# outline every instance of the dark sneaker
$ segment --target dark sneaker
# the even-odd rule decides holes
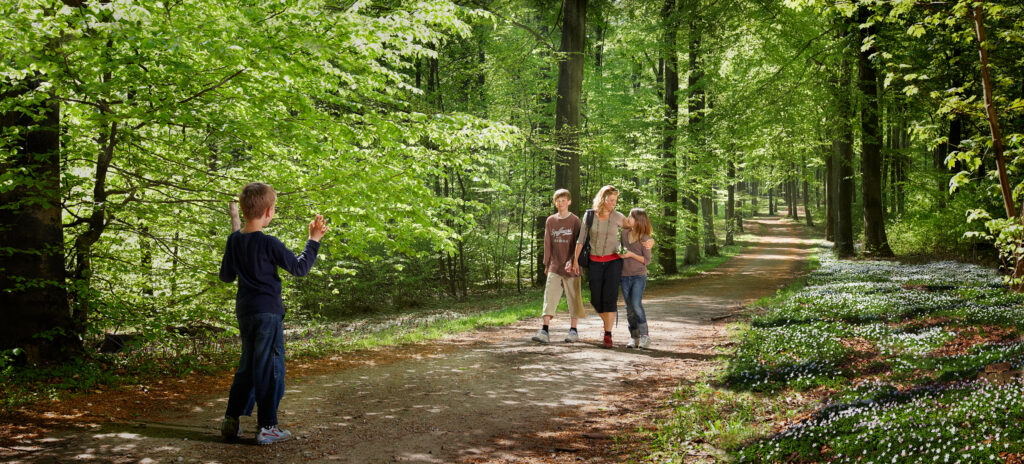
[[[242,434],[242,428],[238,418],[233,418],[226,415],[222,420],[220,429],[222,437],[227,441],[232,441],[238,439]]]
[[[532,340],[537,342],[544,343],[548,343],[550,338],[548,331],[541,329],[532,337]]]
[[[613,346],[612,337],[609,335],[604,335],[603,340],[603,347],[606,348],[612,348]]]
[[[276,426],[262,427],[256,436],[257,445],[268,445],[273,443],[290,439],[292,436],[290,432],[281,429],[275,425]]]

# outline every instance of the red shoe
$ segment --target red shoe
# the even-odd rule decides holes
[[[611,335],[604,335],[603,342],[603,347],[606,348],[612,348],[613,344]]]

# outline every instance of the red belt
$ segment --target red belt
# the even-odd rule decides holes
[[[617,254],[611,254],[609,255],[605,255],[601,256],[593,255],[590,256],[590,260],[596,262],[608,262],[620,259],[620,256]]]

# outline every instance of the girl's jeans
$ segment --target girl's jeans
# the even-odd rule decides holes
[[[230,390],[226,413],[227,416],[236,418],[242,415],[251,415],[254,402],[258,409],[257,423],[261,428],[278,425],[277,412],[280,400],[283,396],[285,371],[284,354],[283,315],[268,313],[256,313],[238,317],[242,347],[240,361]]]
[[[621,277],[621,283],[624,299],[626,304],[628,327],[632,338],[638,338],[643,335],[648,335],[648,329],[645,311],[642,304],[642,296],[646,286],[647,279],[647,275],[639,275],[635,276],[627,276]]]

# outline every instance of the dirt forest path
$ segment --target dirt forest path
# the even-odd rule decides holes
[[[615,349],[600,348],[601,320],[591,312],[580,324],[581,344],[562,343],[568,320],[561,315],[552,322],[552,342],[546,346],[530,341],[540,319],[397,349],[401,356],[374,356],[375,360],[288,382],[280,413],[280,422],[298,438],[268,447],[255,447],[253,418],[242,418],[247,438],[236,444],[221,443],[218,430],[227,394],[190,400],[186,409],[137,422],[103,424],[90,431],[64,431],[5,450],[0,457],[11,462],[371,462],[619,462],[637,448],[630,432],[649,424],[678,382],[696,378],[712,365],[716,346],[724,340],[725,317],[742,305],[774,292],[797,276],[814,241],[800,238],[802,227],[773,217],[746,221],[747,231],[757,234],[750,247],[710,273],[650,289],[645,297],[652,340],[651,350],[626,350],[628,336],[623,309],[614,332]]]

